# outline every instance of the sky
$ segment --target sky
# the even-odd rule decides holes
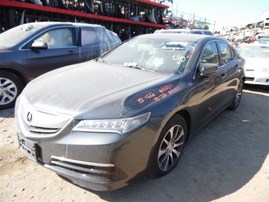
[[[215,24],[215,30],[221,29],[224,26],[236,26],[240,27],[241,25],[245,25],[263,20],[262,15],[264,11],[269,9],[269,0],[173,0],[173,8],[180,12],[193,14],[194,12],[196,17],[197,16],[204,18],[209,19],[211,24]]]

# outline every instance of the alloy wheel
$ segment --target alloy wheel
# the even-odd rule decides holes
[[[158,155],[158,165],[161,170],[165,172],[171,169],[177,162],[181,154],[183,148],[184,142],[184,131],[182,126],[180,125],[173,125],[166,133],[160,145]]]
[[[0,105],[5,105],[11,103],[17,97],[18,91],[16,84],[11,80],[7,78],[0,77]]]

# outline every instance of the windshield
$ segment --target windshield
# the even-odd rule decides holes
[[[161,38],[145,38],[137,37],[121,45],[103,57],[102,61],[112,64],[119,64],[123,66],[128,67],[136,68],[144,70],[157,72],[168,73],[183,72],[190,58],[196,43],[192,41],[191,42],[185,41],[175,41],[167,39]]]
[[[259,42],[261,44],[268,44],[269,46],[269,38],[261,38],[256,41]]]
[[[4,32],[5,33],[0,34],[0,49],[3,49],[10,48],[16,45],[28,37],[42,28],[44,27],[40,25],[26,24],[25,24],[13,28]]]
[[[254,57],[265,58],[269,58],[269,46],[239,46],[237,47],[238,51],[242,57]]]

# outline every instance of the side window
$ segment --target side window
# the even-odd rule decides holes
[[[111,46],[111,42],[109,41],[108,32],[106,29],[100,29],[99,31],[101,43],[102,43],[102,52],[105,52],[112,48]]]
[[[81,45],[84,46],[91,45],[99,42],[99,39],[97,34],[95,30],[93,29],[82,28],[81,31]]]
[[[220,42],[218,42],[219,47],[220,51],[220,65],[223,65],[233,60],[234,56],[234,53],[232,49],[228,44]]]
[[[204,34],[207,35],[213,35],[210,31],[206,31],[205,29]]]
[[[62,29],[57,29],[51,30],[45,33],[36,39],[35,38],[35,42],[43,42],[48,44],[48,48],[50,49],[57,48],[64,48],[72,46],[75,46],[75,43],[74,30],[70,28],[60,28]]]
[[[202,32],[200,31],[191,31],[192,34],[202,34]]]
[[[203,51],[200,58],[200,62],[203,63],[212,63],[220,65],[219,58],[217,46],[215,42],[212,42],[207,45],[206,46]]]

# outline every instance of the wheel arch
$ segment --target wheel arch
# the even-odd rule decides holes
[[[183,109],[179,111],[175,114],[177,114],[183,117],[186,123],[187,127],[187,140],[189,139],[191,131],[191,116],[189,112],[187,111],[189,110]]]
[[[14,74],[20,79],[23,85],[24,88],[26,85],[29,81],[25,75],[25,74],[17,70],[12,68],[2,67],[1,66],[0,71],[4,71],[13,73]]]
[[[189,139],[191,132],[191,116],[189,110],[185,108],[181,108],[181,109],[174,110],[170,113],[165,116],[161,123],[159,128],[156,133],[156,135],[153,142],[154,146],[156,144],[162,131],[165,126],[175,115],[179,115],[183,117],[187,125],[187,140]]]
[[[157,145],[158,139],[159,139],[164,127],[165,127],[174,116],[179,115],[184,119],[187,127],[187,137],[186,141],[187,143],[190,137],[191,131],[191,116],[190,112],[186,109],[182,108],[184,109],[182,109],[175,111],[174,111],[165,117],[162,123],[160,128],[159,129],[156,134],[155,140],[151,149],[150,154],[148,160],[146,171],[149,175],[149,176],[153,177],[150,166],[151,164],[154,153],[155,147],[156,149],[156,143]]]

